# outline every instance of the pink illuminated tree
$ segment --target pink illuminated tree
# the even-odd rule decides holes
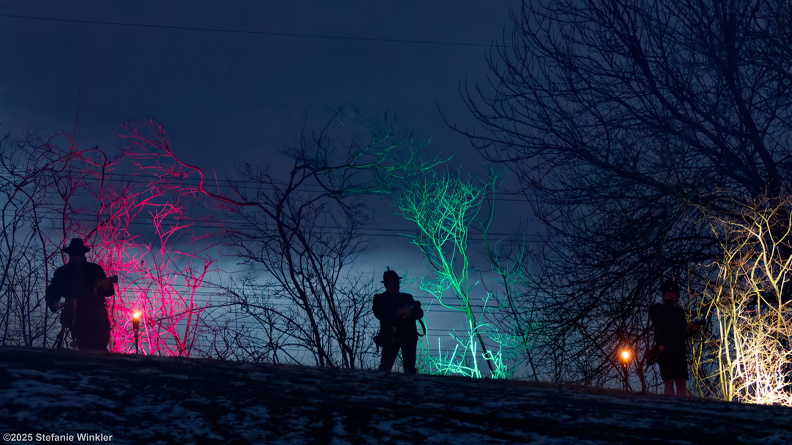
[[[132,124],[124,125],[121,139],[126,142],[119,163],[113,166],[122,179],[103,186],[96,197],[100,203],[92,236],[101,247],[100,264],[120,276],[119,291],[108,306],[113,317],[112,350],[119,352],[145,351],[150,354],[187,356],[191,354],[202,331],[202,314],[209,302],[199,300],[198,293],[215,260],[207,253],[213,246],[211,225],[201,224],[201,234],[192,229],[198,222],[205,222],[196,211],[200,204],[190,192],[193,187],[188,182],[197,177],[196,172],[185,168],[172,154],[163,128],[152,121],[140,126]],[[132,314],[138,311],[142,314],[138,332],[133,331]],[[135,345],[135,333],[139,341]]]
[[[82,237],[91,248],[89,260],[99,263],[109,275],[119,275],[117,291],[107,304],[112,324],[111,351],[120,352],[139,351],[165,355],[190,355],[203,328],[201,316],[207,304],[198,300],[198,291],[214,261],[207,253],[213,244],[210,225],[202,224],[199,232],[193,228],[201,220],[199,199],[188,193],[191,172],[174,160],[161,126],[149,123],[140,127],[125,125],[121,137],[127,144],[113,153],[97,148],[79,149],[74,135],[61,135],[47,140],[31,136],[13,143],[7,142],[2,151],[2,192],[8,199],[2,215],[4,223],[0,256],[8,259],[6,268],[0,276],[0,293],[6,316],[5,344],[31,344],[38,339],[46,347],[46,333],[60,329],[54,318],[44,311],[41,296],[54,268],[63,263],[61,249],[71,237]],[[136,349],[131,324],[131,313],[138,310],[143,314]],[[19,281],[20,276],[29,276],[37,282],[25,284]]]

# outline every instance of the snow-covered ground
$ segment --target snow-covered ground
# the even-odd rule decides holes
[[[602,390],[596,388],[564,387],[517,382],[430,376],[381,375],[371,371],[332,370],[291,366],[260,365],[188,359],[102,354],[40,349],[0,348],[0,426],[6,443],[209,444],[452,444],[457,445],[530,443],[537,444],[729,444],[733,443],[792,444],[792,409]]]

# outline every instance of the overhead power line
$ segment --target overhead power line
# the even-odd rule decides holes
[[[254,180],[241,180],[221,179],[217,180],[207,177],[203,182],[203,188],[210,191],[223,190],[253,190],[276,191],[275,185],[257,182]],[[160,179],[160,177],[153,175],[110,172],[103,175],[106,182],[128,184],[149,184],[154,179]],[[514,191],[498,190],[495,194],[494,200],[500,202],[515,202],[528,203],[527,197],[529,194],[524,191]],[[302,191],[307,192],[320,193],[327,191],[317,184],[307,184],[302,186]],[[196,177],[180,179],[181,183],[185,185],[192,186],[197,188],[201,183],[200,179]],[[384,194],[380,192],[364,191],[355,195],[358,196],[376,196]],[[0,172],[0,177],[2,177],[3,172]]]
[[[192,218],[166,218],[161,222],[165,225],[172,224],[183,224],[188,225],[190,229],[225,229],[242,232],[258,229],[251,224],[237,221],[208,221]],[[366,225],[359,228],[357,233],[361,236],[403,238],[416,230],[412,227],[403,227],[405,228]],[[516,239],[539,240],[538,235],[489,231],[485,234],[491,239]],[[316,225],[313,229],[315,233],[328,234],[341,234],[346,233],[348,229],[340,226],[324,225]],[[61,217],[58,213],[47,210],[41,210],[38,218],[51,222],[58,222]],[[72,220],[86,223],[96,221],[91,215],[71,215]],[[130,221],[129,226],[140,227],[150,227],[152,223],[148,220],[137,220]],[[480,241],[484,239],[484,234],[473,233],[467,236],[470,241]]]
[[[143,23],[108,21],[98,20],[76,19],[10,14],[0,14],[0,17],[16,19],[46,21],[79,24],[134,27],[141,28],[173,30],[179,31],[206,32],[265,36],[335,40],[360,41],[405,44],[446,46],[473,47],[484,48],[497,47],[506,48],[506,45],[446,41],[389,38],[333,35],[327,34],[315,34],[246,30],[227,28],[217,28],[171,25],[162,25]]]

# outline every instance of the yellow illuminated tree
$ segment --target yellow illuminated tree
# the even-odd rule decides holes
[[[752,403],[792,405],[792,350],[789,345],[792,332],[792,292],[790,280],[792,276],[791,197],[756,200],[750,203],[734,205],[738,210],[733,219],[716,218],[711,224],[713,231],[722,242],[723,256],[717,263],[718,277],[712,281],[699,306],[700,311],[711,313],[714,319],[713,334],[697,351],[694,362],[699,365],[708,360],[713,363],[714,375],[696,375],[702,386],[717,385],[713,390],[725,399]],[[696,366],[694,370],[699,371],[702,367]]]

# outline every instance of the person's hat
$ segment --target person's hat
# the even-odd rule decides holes
[[[82,238],[73,238],[70,242],[69,246],[63,249],[63,252],[70,255],[83,255],[91,249],[85,246]]]
[[[402,278],[395,271],[388,268],[385,272],[384,271],[382,283],[401,280]]]
[[[661,293],[666,293],[677,292],[681,291],[678,285],[675,281],[671,280],[666,280],[661,284],[660,289]]]

